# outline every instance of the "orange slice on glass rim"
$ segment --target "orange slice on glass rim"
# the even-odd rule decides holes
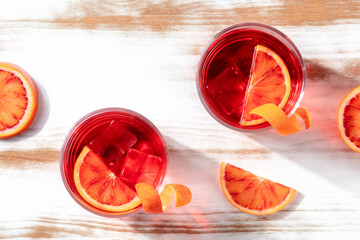
[[[30,75],[18,66],[10,63],[0,63],[0,139],[8,138],[21,133],[29,127],[35,117],[38,106],[38,95],[36,86]]]
[[[221,164],[220,175],[220,181],[223,192],[227,199],[233,206],[246,213],[257,215],[264,215],[273,213],[278,211],[288,204],[293,197],[296,191],[295,189],[280,184],[255,175],[245,170],[224,162]]]
[[[351,91],[345,96],[340,105],[338,109],[337,118],[337,123],[338,127],[341,137],[347,146],[353,150],[360,153],[360,86]]]
[[[242,117],[240,123],[243,126],[249,126],[261,124],[266,121],[258,115],[249,113],[254,109],[259,106],[269,103],[275,104],[277,106],[282,109],[285,105],[289,97],[291,89],[291,84],[290,75],[286,65],[280,56],[265,46],[257,45],[255,49],[252,66],[250,72],[249,83],[245,95],[245,103]]]
[[[122,180],[110,170],[108,168],[102,159],[88,147],[86,145],[76,160],[74,171],[74,180],[76,188],[79,193],[84,200],[93,206],[99,209],[112,212],[124,212],[129,213],[129,211],[137,209],[141,202],[135,191],[121,181]]]

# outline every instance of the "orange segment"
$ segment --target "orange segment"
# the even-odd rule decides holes
[[[223,192],[226,197],[231,204],[242,211],[250,214],[259,215],[264,215],[273,213],[278,211],[289,203],[296,191],[296,190],[255,175],[245,170],[223,162],[221,165],[220,174],[220,181]]]
[[[256,45],[252,66],[250,72],[249,82],[245,96],[245,103],[241,121],[239,122],[244,126],[250,126],[263,123],[265,120],[259,116],[249,113],[257,107],[267,103],[272,103],[278,106],[282,109],[285,105],[289,97],[291,89],[291,82],[289,72],[284,62],[279,55],[268,48],[260,45]]]
[[[38,95],[36,85],[28,74],[22,68],[10,63],[0,63],[0,139],[11,137],[25,131],[31,124],[36,114],[38,106]]]
[[[167,184],[164,188],[160,195],[158,193],[153,187],[152,185],[145,183],[139,183],[135,185],[136,190],[141,201],[145,211],[149,213],[160,213],[166,210],[166,209],[172,200],[174,196],[176,200],[175,207],[180,207],[190,203],[192,196],[191,192],[186,186],[179,184]]]
[[[353,150],[360,153],[360,85],[347,94],[342,101],[338,109],[337,118],[337,123],[340,135],[347,146]]]
[[[74,180],[76,188],[79,193],[84,200],[93,206],[100,209],[112,212],[120,212],[129,211],[135,208],[141,204],[140,200],[136,193],[116,176],[112,171],[108,169],[106,165],[100,157],[92,151],[89,147],[85,146],[76,161],[74,169]]]

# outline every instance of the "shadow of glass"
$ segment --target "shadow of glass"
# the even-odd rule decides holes
[[[306,61],[307,69],[307,84],[303,100],[301,106],[305,107],[310,113],[312,117],[312,124],[311,128],[289,136],[284,137],[277,134],[275,130],[270,127],[261,131],[256,131],[252,133],[245,133],[249,138],[253,139],[272,151],[280,154],[299,165],[341,188],[346,190],[351,193],[360,194],[360,161],[358,161],[358,154],[349,149],[342,141],[337,128],[337,110],[340,103],[344,96],[352,89],[360,84],[353,79],[344,76],[313,61]]]
[[[171,207],[161,214],[148,214],[141,210],[135,214],[130,215],[120,219],[138,233],[153,233],[159,240],[159,236],[164,237],[168,234],[198,234],[233,232],[243,232],[260,231],[273,222],[286,217],[297,208],[303,198],[303,194],[296,193],[293,200],[284,209],[277,213],[265,216],[256,216],[244,213],[232,206],[227,200],[223,194],[219,181],[220,169],[220,162],[204,152],[187,147],[167,136],[165,138],[169,151],[168,158],[168,166],[165,180],[165,184],[172,183],[178,183],[186,185],[191,189],[193,196],[192,201],[189,205],[179,208],[173,208]],[[268,218],[271,221],[263,221]]]

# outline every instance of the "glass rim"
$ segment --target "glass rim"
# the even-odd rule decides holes
[[[270,127],[270,124],[265,125],[257,129],[252,129],[240,128],[232,125],[226,122],[220,118],[213,112],[211,108],[207,102],[205,97],[201,89],[199,76],[202,70],[203,65],[202,63],[207,54],[208,51],[214,42],[220,37],[225,34],[229,32],[237,29],[248,28],[257,28],[264,32],[269,33],[276,36],[274,37],[281,40],[281,42],[288,43],[292,49],[290,49],[292,53],[295,53],[295,55],[301,64],[301,68],[303,76],[302,79],[302,87],[298,98],[296,102],[290,111],[289,116],[293,114],[300,105],[303,98],[306,82],[306,70],[305,63],[301,54],[299,50],[289,37],[279,30],[271,26],[265,24],[252,22],[246,22],[244,23],[236,24],[228,27],[222,30],[213,36],[207,43],[203,49],[200,55],[197,68],[196,75],[196,82],[198,95],[202,104],[207,112],[209,113],[212,118],[222,125],[230,129],[241,132],[252,132],[262,130]]]
[[[110,107],[108,108],[104,108],[98,109],[87,114],[80,118],[71,128],[65,138],[62,146],[60,152],[60,159],[59,164],[61,177],[64,185],[66,189],[69,194],[75,201],[79,205],[84,209],[90,212],[103,217],[112,218],[119,218],[132,215],[136,213],[142,209],[141,204],[134,209],[131,209],[127,212],[116,214],[116,212],[113,214],[108,214],[99,212],[88,207],[76,197],[71,188],[68,182],[63,169],[64,159],[64,155],[66,150],[69,145],[68,143],[71,136],[77,127],[87,120],[101,113],[114,112],[124,113],[133,115],[137,117],[153,130],[156,132],[164,148],[165,160],[165,172],[164,176],[159,183],[157,187],[157,191],[161,191],[164,186],[164,181],[168,166],[167,161],[168,149],[165,140],[163,136],[157,127],[148,119],[144,116],[136,112],[129,109],[116,107]]]

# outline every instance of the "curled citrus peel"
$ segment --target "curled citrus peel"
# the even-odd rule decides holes
[[[311,117],[309,113],[306,109],[302,108],[298,108],[292,116],[288,117],[282,109],[274,104],[268,103],[257,107],[250,112],[251,114],[255,114],[261,117],[271,124],[279,133],[283,136],[289,135],[300,131],[302,128],[299,123],[296,116],[299,116],[304,122],[306,130],[311,126]]]
[[[179,184],[167,184],[164,188],[160,195],[154,188],[153,186],[146,183],[139,183],[135,185],[136,191],[140,199],[145,211],[148,213],[160,213],[164,212],[172,200],[174,196],[176,200],[175,207],[180,207],[190,203],[192,196],[191,191],[186,186]]]

